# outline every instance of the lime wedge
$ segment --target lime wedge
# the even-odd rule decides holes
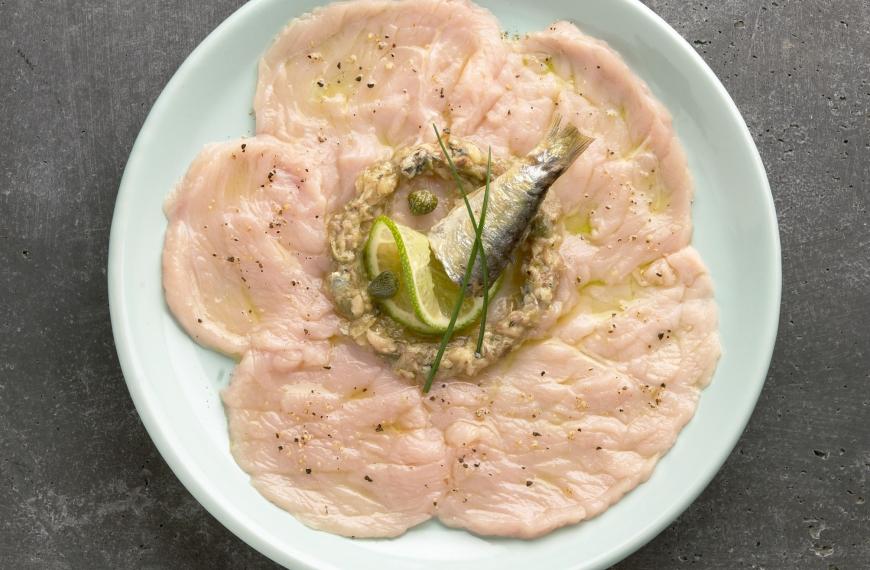
[[[393,298],[378,300],[389,316],[404,326],[419,333],[431,335],[436,335],[447,331],[452,311],[459,296],[459,287],[451,281],[438,261],[432,258],[428,239],[425,235],[395,222],[388,217],[382,216],[376,219],[369,236],[364,255],[367,272],[372,279],[385,270],[392,271],[399,279],[399,291]],[[467,327],[480,317],[484,298],[466,296],[455,326],[457,330]]]

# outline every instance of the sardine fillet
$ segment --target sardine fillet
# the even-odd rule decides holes
[[[514,259],[516,249],[528,233],[528,229],[552,185],[590,144],[593,139],[584,135],[571,123],[562,126],[560,117],[556,115],[547,134],[528,155],[517,160],[501,175],[490,180],[489,189],[485,186],[468,195],[468,206],[458,205],[432,228],[428,236],[433,253],[443,266],[447,275],[458,285],[462,282],[472,254],[477,232],[468,212],[469,207],[480,230],[482,249],[469,273],[468,283],[473,291],[480,291],[484,286],[484,259],[489,283],[496,281],[508,263]],[[485,217],[483,213],[484,201],[487,207]]]

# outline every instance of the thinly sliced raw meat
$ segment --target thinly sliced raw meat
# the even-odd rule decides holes
[[[256,350],[248,352],[236,370],[231,384],[223,396],[229,420],[232,453],[241,467],[251,475],[253,485],[266,497],[310,526],[347,536],[364,537],[395,536],[430,518],[447,482],[446,449],[441,431],[433,427],[422,404],[419,388],[397,378],[382,361],[365,349],[352,344],[307,341],[317,347],[302,359]]]
[[[699,392],[709,379],[719,354],[715,305],[709,279],[696,253],[690,248],[657,262],[618,285],[586,288],[580,295],[576,313],[557,326],[552,338],[525,347],[470,382],[446,381],[438,385],[427,403],[452,452],[450,488],[439,502],[438,517],[447,524],[465,528],[481,534],[531,538],[600,513],[649,476],[658,458],[671,447],[678,433],[693,414]]]
[[[336,333],[338,320],[323,289],[322,276],[329,266],[324,219],[326,203],[316,168],[309,168],[301,152],[270,137],[257,137],[209,145],[196,157],[188,172],[164,205],[169,222],[163,252],[163,278],[167,302],[176,318],[195,340],[226,354],[239,355],[253,345],[282,347],[290,339],[325,339]]]
[[[719,354],[716,310],[709,274],[690,244],[692,181],[668,113],[612,50],[565,22],[515,41],[504,41],[492,14],[464,0],[368,0],[330,5],[290,23],[263,58],[255,103],[258,137],[206,147],[167,203],[168,228],[164,253],[164,283],[169,307],[195,340],[223,352],[243,357],[224,396],[234,457],[263,495],[314,528],[356,537],[395,536],[430,517],[486,535],[534,537],[600,513],[647,477],[693,414],[699,393],[710,379]],[[565,237],[559,249],[566,266],[548,316],[524,346],[478,376],[440,381],[429,395],[395,376],[385,360],[339,336],[339,320],[320,280],[331,267],[324,219],[351,198],[358,173],[401,147],[433,139],[432,122],[505,158],[524,155],[540,140],[556,112],[597,140],[551,189],[563,206]],[[424,229],[448,210],[449,181],[419,179],[445,198],[436,213],[413,220],[401,204],[410,188],[400,187],[396,217]]]
[[[488,12],[464,0],[376,0],[364,2],[340,2],[327,5],[289,23],[261,61],[255,107],[258,133],[273,135],[285,140],[301,140],[324,153],[321,163],[339,204],[347,200],[353,192],[353,182],[360,170],[371,162],[389,157],[394,149],[433,138],[432,123],[444,126],[459,118],[469,121],[487,107],[498,93],[481,87],[492,84],[507,54],[496,19]]]
[[[522,154],[538,142],[556,111],[598,140],[553,187],[566,212],[566,236],[560,250],[566,265],[556,304],[538,334],[545,340],[527,346],[471,383],[444,381],[430,402],[435,424],[442,428],[453,454],[451,487],[439,504],[438,516],[446,523],[484,534],[533,537],[596,515],[648,477],[655,464],[693,414],[700,389],[709,381],[719,354],[716,311],[709,275],[695,252],[687,247],[691,233],[690,207],[692,188],[684,155],[675,138],[668,114],[618,57],[604,45],[581,34],[571,24],[557,24],[520,42],[501,76],[506,91],[471,137],[509,154]]]
[[[559,22],[543,32],[531,34],[518,42],[499,78],[504,93],[490,109],[484,122],[470,131],[462,124],[453,129],[459,135],[467,134],[480,144],[490,144],[501,154],[525,155],[543,136],[555,111],[575,124],[581,131],[597,140],[554,185],[551,191],[560,198],[565,214],[566,248],[570,253],[569,264],[581,279],[619,282],[639,266],[687,246],[691,236],[691,214],[692,184],[686,159],[673,130],[669,113],[651,94],[648,88],[605,43],[582,34],[573,24]]]

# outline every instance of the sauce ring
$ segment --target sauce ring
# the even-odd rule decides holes
[[[389,359],[396,373],[409,379],[426,377],[441,340],[422,336],[408,330],[382,312],[367,291],[369,277],[363,264],[363,250],[373,223],[378,216],[384,215],[402,179],[409,181],[420,175],[433,175],[452,181],[449,165],[437,144],[425,143],[400,150],[390,159],[371,164],[356,178],[356,196],[328,221],[329,247],[337,268],[328,276],[328,286],[338,311],[344,317],[340,331],[358,343]],[[476,353],[477,325],[461,331],[448,343],[438,374],[473,376],[509,352],[520,347],[538,325],[552,303],[564,265],[559,250],[563,235],[558,226],[560,207],[555,195],[549,195],[532,223],[529,234],[516,253],[521,266],[513,268],[518,285],[505,285],[510,292],[494,302],[480,355]],[[460,176],[477,188],[485,182],[487,155],[471,142],[449,139],[444,142]],[[506,170],[505,162],[493,160],[492,175],[497,176]]]

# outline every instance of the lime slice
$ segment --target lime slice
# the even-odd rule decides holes
[[[406,265],[408,265],[405,243],[394,223],[386,217],[379,217],[374,223],[364,250],[364,259],[369,278],[373,279],[384,271],[390,271],[398,277],[399,285],[397,294],[390,298],[378,300],[385,310],[393,319],[410,329],[419,333],[432,335],[438,333],[417,317],[414,310],[414,303],[409,294],[408,282]]]
[[[432,258],[428,238],[423,234],[395,222],[384,215],[375,220],[365,250],[365,262],[369,277],[373,278],[387,269],[399,277],[399,291],[394,297],[379,301],[390,316],[399,323],[419,333],[433,335],[442,333],[447,330],[452,312],[459,295],[459,287],[450,280],[438,261]],[[483,297],[466,297],[455,326],[457,330],[467,327],[480,317],[483,307]],[[492,289],[497,287],[498,281]]]

